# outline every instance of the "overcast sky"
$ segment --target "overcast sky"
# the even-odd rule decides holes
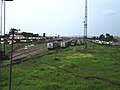
[[[10,28],[22,29],[20,30],[23,32],[28,32],[37,33],[41,35],[43,34],[41,33],[46,33],[47,35],[51,35],[60,34],[61,36],[66,35],[64,36],[79,35],[83,35],[84,27],[82,22],[84,19],[84,10],[85,0],[15,0],[12,2],[6,2],[6,32],[8,32]],[[120,36],[120,0],[88,0],[88,35],[92,36],[97,35],[108,33],[112,35]]]

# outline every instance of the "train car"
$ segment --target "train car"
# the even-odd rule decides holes
[[[75,39],[71,41],[71,46],[73,46],[77,44],[77,39]]]
[[[79,43],[81,43],[79,39],[78,39],[76,44],[79,45],[81,44]]]
[[[48,50],[52,50],[60,47],[60,43],[58,42],[51,42],[47,43],[47,48]]]
[[[66,46],[65,42],[61,42],[60,47],[62,48],[66,47]]]
[[[73,39],[69,39],[71,40],[64,41],[60,43],[60,47],[63,48],[64,48],[70,45]]]

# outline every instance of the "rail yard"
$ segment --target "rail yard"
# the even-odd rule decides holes
[[[49,54],[50,53],[46,50],[48,49],[49,50],[53,50],[59,48],[63,48],[64,46],[64,48],[71,45],[72,42],[73,44],[72,40],[73,41],[76,39],[72,39],[63,41],[47,42],[41,43],[37,42],[39,43],[28,44],[22,45],[22,44],[15,47],[13,51],[13,54],[12,59],[13,63],[20,63],[32,58],[33,58],[44,55]],[[11,52],[11,51],[6,55],[10,58]],[[74,46],[75,44],[77,41],[77,39],[75,43],[74,41]]]
[[[119,31],[120,27],[119,8],[119,0],[72,0],[28,0],[1,0],[0,3],[0,90],[120,90],[120,36]]]
[[[120,59],[119,61],[120,55],[120,48],[119,46],[100,44],[92,42],[88,42],[88,50],[84,52],[84,44],[77,42],[79,43],[78,45],[75,39],[70,39],[66,41],[53,42],[35,43],[31,43],[22,45],[18,45],[14,48],[13,59],[13,87],[11,88],[19,90],[23,85],[22,89],[25,90],[29,90],[29,89],[33,90],[33,88],[39,90],[43,90],[47,89],[48,90],[53,90],[51,89],[57,90],[61,88],[63,90],[71,88],[74,90],[85,89],[91,89],[95,90],[98,89],[107,90],[105,89],[112,90],[119,90],[120,84],[120,80],[119,76],[120,74],[119,69]],[[8,60],[4,60],[6,61],[3,61],[2,80],[2,89],[5,90],[8,88],[8,80],[4,79],[9,77],[8,70],[9,72],[9,67]],[[61,43],[65,43],[67,42],[69,44],[63,44],[67,46],[63,47],[61,47]],[[52,48],[50,49],[47,47],[51,46]],[[56,44],[58,45],[56,48]],[[10,53],[9,51],[8,56]],[[80,42],[82,41],[81,39]],[[48,44],[53,44],[51,45]],[[71,86],[72,83],[72,88]]]

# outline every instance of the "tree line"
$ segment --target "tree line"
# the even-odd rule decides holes
[[[114,38],[114,36],[107,33],[105,34],[106,35],[102,34],[101,35],[97,37],[95,36],[91,38],[95,40],[107,41],[110,42],[108,41],[112,41],[117,42],[117,39]]]
[[[20,32],[22,33],[15,32],[15,34],[19,34],[24,36],[25,37],[39,37],[39,34],[37,34],[26,32]],[[6,36],[4,37],[9,38],[12,33],[11,31],[7,34],[4,35]]]

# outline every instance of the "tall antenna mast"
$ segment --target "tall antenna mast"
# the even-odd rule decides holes
[[[0,35],[2,35],[2,11],[3,7],[2,9],[3,5],[3,1],[1,0],[0,3]]]
[[[84,25],[84,39],[85,49],[87,49],[87,0],[85,0],[85,12]]]

